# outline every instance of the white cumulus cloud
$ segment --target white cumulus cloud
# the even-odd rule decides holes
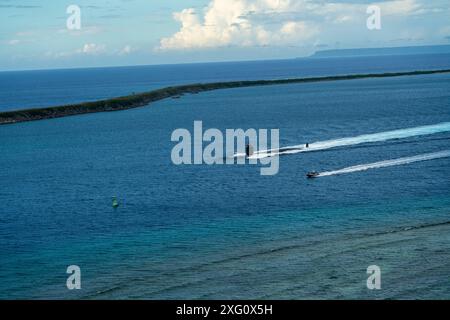
[[[292,45],[303,45],[313,43],[315,38],[326,28],[331,29],[333,24],[342,24],[354,22],[356,16],[357,21],[365,20],[367,16],[366,9],[368,5],[359,3],[309,0],[211,0],[208,6],[201,12],[192,8],[188,8],[173,14],[173,18],[181,24],[180,30],[170,36],[160,40],[159,50],[213,48],[229,46]],[[380,6],[382,14],[388,16],[405,16],[423,13],[424,9],[421,0],[390,0],[373,3]]]
[[[121,50],[119,50],[118,54],[122,56],[125,55],[127,55],[133,53],[136,49],[129,45],[125,45]]]
[[[79,49],[78,52],[81,53],[89,55],[96,55],[104,52],[106,48],[105,45],[101,45],[93,43],[88,43],[84,45],[83,48]]]
[[[268,26],[263,22],[253,20],[253,15],[264,14],[269,14],[288,12],[292,2],[288,0],[212,0],[200,18],[197,11],[192,8],[185,9],[180,12],[174,13],[174,19],[180,22],[181,26],[180,30],[170,37],[163,38],[160,43],[160,49],[181,49],[232,46],[244,46],[278,44],[309,39],[317,33],[317,27],[305,21],[285,21],[281,24]]]

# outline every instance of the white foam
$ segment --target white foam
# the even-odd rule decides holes
[[[351,173],[373,169],[409,164],[415,162],[426,161],[435,159],[444,158],[450,157],[450,150],[447,150],[438,152],[419,155],[408,157],[388,160],[372,163],[353,166],[333,171],[322,172],[317,176],[320,177],[328,176]]]
[[[402,129],[371,134],[359,135],[359,136],[328,140],[311,143],[307,149],[304,144],[286,147],[279,149],[262,150],[255,152],[253,156],[249,157],[251,159],[258,159],[273,156],[306,152],[324,150],[339,147],[356,145],[366,143],[382,142],[397,139],[401,139],[418,136],[432,135],[437,133],[450,132],[450,122],[439,123],[439,124],[424,126]],[[283,151],[283,149],[288,149],[290,150]]]

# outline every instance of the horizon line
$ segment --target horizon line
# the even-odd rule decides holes
[[[416,48],[439,47],[450,47],[450,44],[430,44],[428,45],[404,46],[367,47],[338,48],[317,50],[313,53],[308,55],[285,58],[264,58],[260,59],[256,58],[250,59],[236,59],[216,61],[212,60],[208,61],[194,62],[166,63],[151,63],[116,65],[94,66],[65,67],[45,68],[32,68],[4,70],[0,70],[0,73],[17,72],[48,71],[80,70],[87,69],[125,68],[134,67],[161,66],[191,65],[202,64],[211,64],[230,63],[249,62],[272,61],[283,61],[301,59],[307,59],[311,58],[318,59],[322,59],[339,58],[332,56],[316,57],[317,53],[322,52],[333,51],[366,50],[393,49],[401,49],[399,48],[408,49]],[[387,54],[379,54],[381,55],[342,56],[341,58],[351,58],[367,56],[391,56]],[[450,50],[448,53],[435,53],[431,52],[427,53],[411,53],[410,55],[433,54],[450,54]],[[403,55],[403,54],[396,53],[391,55]],[[408,54],[404,52],[404,56]]]

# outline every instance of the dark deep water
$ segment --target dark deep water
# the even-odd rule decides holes
[[[309,180],[305,179],[305,173],[312,170],[327,171],[356,165],[441,151],[450,149],[450,129],[435,133],[280,157],[280,172],[274,176],[260,176],[260,166],[216,165],[176,166],[171,163],[171,132],[178,128],[192,129],[194,120],[202,120],[204,128],[280,128],[280,146],[286,146],[444,123],[450,128],[450,74],[219,90],[162,101],[148,107],[113,113],[102,113],[11,125],[0,127],[0,298],[170,298],[448,298],[450,269],[450,157]],[[238,79],[283,78],[298,76],[450,68],[450,55],[311,60],[155,67],[0,73],[0,109],[50,105],[108,97],[173,84]],[[382,269],[382,291],[369,291],[366,287],[366,268],[374,263]],[[65,285],[68,265],[79,265],[82,272],[82,291],[68,291]],[[121,204],[117,211],[111,208],[111,196],[117,196]]]

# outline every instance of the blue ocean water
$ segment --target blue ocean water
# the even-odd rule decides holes
[[[450,74],[301,84],[220,90],[161,101],[144,108],[0,126],[0,298],[55,298],[72,299],[131,298],[146,299],[207,298],[448,298],[450,267],[450,158],[444,158],[309,180],[304,175],[311,170],[328,171],[356,165],[441,151],[450,149],[450,131],[445,131],[305,153],[280,156],[280,172],[274,176],[260,176],[260,166],[245,165],[215,166],[174,166],[171,161],[171,132],[178,128],[192,129],[194,120],[202,120],[205,128],[279,128],[281,147],[450,122]],[[0,78],[10,87],[1,86],[1,109],[29,107],[95,99],[172,84],[237,79],[282,78],[296,76],[450,68],[450,55],[281,61],[266,63],[248,63],[78,70],[1,73]],[[367,266],[377,264],[383,271],[382,291],[370,291],[366,288]],[[70,291],[66,289],[66,267],[77,264],[82,269],[82,290]],[[122,205],[116,210],[111,208],[111,196],[117,196]],[[25,96],[26,87],[35,89]]]
[[[449,68],[449,54],[429,54],[427,55],[367,57],[259,61],[193,64],[144,66],[113,68],[100,68],[61,70],[44,70],[13,72],[0,72],[0,111],[42,107],[97,100],[147,91],[172,85],[189,84],[201,82],[209,82],[243,80],[278,79],[346,74],[355,74],[375,72],[390,72]]]

